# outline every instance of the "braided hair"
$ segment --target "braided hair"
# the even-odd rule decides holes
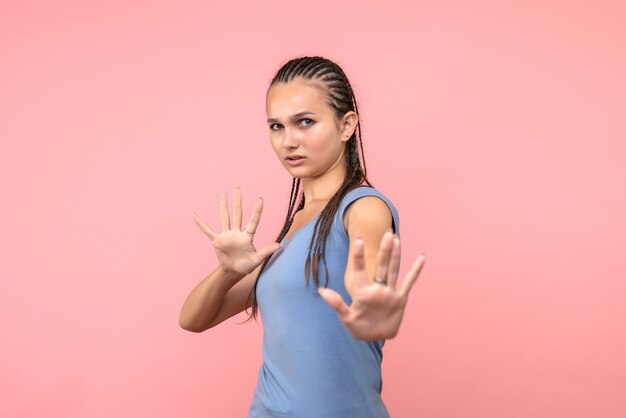
[[[319,268],[320,260],[324,261],[326,277],[325,287],[328,285],[328,271],[325,261],[326,243],[334,217],[344,196],[350,191],[365,182],[369,186],[373,187],[366,176],[365,160],[361,138],[360,116],[357,128],[346,143],[345,154],[346,173],[343,183],[321,212],[315,224],[305,265],[306,286],[310,281],[312,271],[314,284],[319,288]],[[358,116],[358,109],[352,88],[343,70],[335,63],[328,59],[318,56],[305,56],[292,59],[283,65],[273,78],[267,91],[273,86],[279,83],[288,83],[297,78],[314,81],[325,89],[325,99],[330,107],[334,109],[338,122],[348,111],[354,111]],[[293,177],[291,193],[285,222],[275,242],[280,242],[290,229],[295,213],[303,209],[305,202],[304,192],[300,192],[300,185],[301,179]],[[253,318],[257,320],[258,306],[256,295],[257,284],[265,267],[271,256],[270,254],[263,262],[257,278],[246,302],[252,298],[252,313],[245,322]],[[362,160],[362,168],[358,148],[360,144]],[[294,208],[299,198],[299,202],[294,213]]]

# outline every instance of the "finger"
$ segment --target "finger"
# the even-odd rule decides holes
[[[403,295],[407,296],[411,288],[417,279],[421,271],[424,264],[425,258],[423,254],[418,257],[418,258],[415,262],[410,270],[405,277],[403,282],[401,291]]]
[[[246,231],[253,235],[255,233],[260,220],[263,207],[263,200],[260,196],[255,205],[253,211],[246,228]]]
[[[282,244],[278,243],[275,242],[264,247],[257,251],[256,254],[257,260],[259,263],[267,257],[271,255],[273,253],[281,248],[282,248]]]
[[[382,238],[377,256],[376,262],[375,277],[380,279],[387,280],[388,265],[393,244],[393,233],[385,232]]]
[[[222,230],[229,230],[230,228],[230,220],[227,203],[227,192],[223,191],[221,195],[220,204],[221,221],[222,225]]]
[[[387,279],[388,284],[393,290],[395,287],[400,267],[401,254],[400,241],[396,235],[393,240],[393,247],[390,258],[388,274]]]
[[[328,305],[329,304],[335,311],[340,319],[345,319],[349,314],[349,308],[346,304],[341,296],[335,291],[331,289],[327,288],[319,287],[318,292]]]
[[[364,243],[362,238],[357,238],[354,243],[353,264],[353,275],[356,285],[357,289],[367,286],[369,284],[367,274],[364,257]]]
[[[218,235],[208,227],[200,218],[198,214],[194,211],[193,214],[193,218],[195,222],[202,231],[212,240]]]
[[[241,191],[239,185],[235,189],[233,196],[233,223],[232,225],[233,229],[241,230],[242,218],[242,204]]]

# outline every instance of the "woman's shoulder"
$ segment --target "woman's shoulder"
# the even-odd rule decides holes
[[[343,206],[344,208],[356,200],[362,197],[369,196],[376,196],[382,199],[392,210],[396,210],[396,209],[391,199],[385,194],[378,189],[369,185],[365,184],[363,185],[359,185],[353,188],[346,193],[343,198],[340,206]]]
[[[374,196],[382,200],[386,204],[390,211],[393,219],[393,227],[394,231],[399,230],[399,225],[400,219],[398,210],[390,198],[378,189],[369,185],[359,185],[347,192],[344,196],[339,207],[339,214],[341,219],[345,221],[344,214],[350,205],[363,197]]]

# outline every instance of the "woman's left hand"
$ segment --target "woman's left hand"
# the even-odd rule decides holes
[[[397,335],[411,288],[417,279],[423,267],[425,258],[423,254],[419,256],[405,277],[400,289],[395,288],[400,266],[400,239],[391,232],[387,232],[383,236],[377,257],[377,261],[374,278],[386,282],[386,284],[375,281],[370,284],[368,280],[364,257],[364,245],[362,239],[357,239],[355,243],[354,258],[354,276],[356,284],[356,288],[352,303],[349,308],[339,293],[331,289],[319,287],[318,291],[323,299],[335,310],[340,320],[355,339],[364,340],[376,340],[393,338]]]

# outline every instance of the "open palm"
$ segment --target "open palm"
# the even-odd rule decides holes
[[[382,238],[377,258],[377,263],[375,271],[375,278],[386,281],[386,285],[378,282],[369,283],[365,266],[364,253],[364,245],[362,239],[357,239],[354,244],[354,273],[356,288],[352,303],[349,307],[337,292],[328,288],[319,288],[319,292],[323,299],[335,310],[340,320],[355,339],[366,340],[375,340],[392,338],[397,335],[408,299],[408,295],[423,267],[425,258],[423,254],[419,256],[405,277],[400,289],[395,288],[400,266],[400,239],[394,234],[388,231]]]
[[[225,270],[245,275],[251,273],[263,260],[281,247],[280,243],[270,243],[257,251],[253,243],[253,239],[260,220],[263,207],[263,200],[260,196],[255,205],[253,211],[246,228],[242,230],[242,222],[243,214],[241,189],[236,187],[233,196],[233,214],[231,223],[228,207],[226,191],[222,192],[220,200],[220,206],[222,230],[219,234],[206,225],[194,210],[193,218],[198,226],[212,241],[218,260]]]

